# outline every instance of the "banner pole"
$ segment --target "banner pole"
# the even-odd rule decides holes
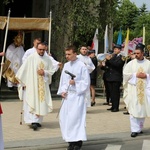
[[[10,12],[11,12],[9,8],[7,20],[7,24],[5,34],[5,36],[3,48],[3,52],[5,53],[6,45],[7,36],[8,32],[9,22],[10,16]],[[3,55],[2,57],[1,64],[0,77],[0,88],[1,86],[2,72],[3,69],[4,57]]]

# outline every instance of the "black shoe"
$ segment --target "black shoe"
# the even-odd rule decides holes
[[[131,137],[135,137],[139,134],[136,132],[132,132],[131,135]]]
[[[66,150],[74,150],[74,147],[69,145]]]
[[[74,142],[69,142],[69,147],[68,145],[67,150],[74,150]]]
[[[80,150],[80,147],[78,146],[74,146],[74,149],[72,150]]]
[[[32,123],[32,125],[31,126],[34,131],[37,130],[38,127],[36,123]]]
[[[39,123],[33,122],[35,123],[33,123],[30,125],[36,124],[38,126],[36,127],[41,127],[43,126]]]
[[[129,112],[123,112],[124,115],[129,115]]]
[[[91,106],[94,106],[96,103],[97,102],[91,102]]]
[[[83,143],[83,141],[78,141],[77,143],[77,147],[78,145],[80,149],[81,148]]]
[[[109,103],[107,102],[105,103],[102,104],[104,105],[109,105]]]
[[[110,111],[112,110],[112,106],[111,108],[106,109]]]
[[[37,123],[35,124],[39,127],[41,127],[43,126],[39,123]]]
[[[120,110],[118,109],[112,109],[111,112],[118,112]]]
[[[15,90],[14,87],[9,87],[9,90],[14,91]]]
[[[142,131],[140,132],[139,133],[139,134],[143,134],[143,131]]]

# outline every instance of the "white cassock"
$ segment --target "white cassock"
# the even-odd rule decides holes
[[[123,71],[123,80],[124,96],[123,94],[124,101],[128,110],[128,111],[130,114],[131,131],[134,132],[141,132],[143,125],[145,116],[146,117],[150,117],[150,76],[149,78],[150,70],[150,61],[144,58],[145,59],[140,61],[136,59],[135,59],[126,64],[126,65]],[[137,72],[142,72],[147,74],[147,78],[145,79],[136,78],[136,73],[139,73]]]
[[[77,57],[85,64],[88,70],[89,74],[95,69],[95,67],[90,57],[81,55],[80,53]],[[90,89],[89,89],[86,94],[86,99],[87,107],[91,107],[91,98]]]
[[[49,85],[51,82],[51,78],[54,72],[53,68],[52,63],[48,56],[44,55],[45,56],[41,56],[36,52],[35,52],[27,58],[18,71],[16,75],[16,77],[19,81],[21,85],[26,87],[25,90],[25,92],[23,92],[24,98],[23,96],[24,104],[24,119],[25,123],[31,123],[36,122],[41,123],[42,119],[41,117],[46,115],[47,114],[52,111],[52,102],[51,95],[49,87]],[[43,76],[38,75],[37,72],[38,69],[44,69],[44,71],[45,75]],[[38,114],[40,117],[37,117]]]
[[[78,59],[72,62],[68,62],[65,64],[61,75],[60,82],[57,94],[61,96],[62,92],[66,92],[68,93],[66,98],[64,99],[62,99],[62,106],[60,110],[59,116],[60,126],[62,134],[63,139],[67,142],[80,141],[80,140],[84,141],[87,140],[86,133],[86,106],[85,97],[86,93],[90,86],[90,79],[88,71],[84,63]],[[69,75],[64,72],[66,70],[70,72],[76,76],[74,79],[75,81],[75,85],[70,85],[69,87],[69,82],[71,78],[70,75]]]
[[[15,74],[16,74],[18,70],[22,64],[22,58],[25,52],[22,46],[16,47],[15,46],[13,42],[11,45],[9,45],[6,51],[6,59],[10,61],[11,62],[10,66],[11,70],[13,70]],[[8,87],[12,87],[15,86],[13,83],[8,80],[7,81],[7,85]]]

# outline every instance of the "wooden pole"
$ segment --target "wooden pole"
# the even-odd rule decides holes
[[[3,52],[5,52],[6,46],[7,37],[9,24],[10,14],[10,13],[11,12],[9,8],[7,20],[7,24],[5,34],[5,36],[3,48]],[[1,64],[0,77],[0,88],[1,86],[2,72],[3,69],[4,57],[3,55],[2,57]]]

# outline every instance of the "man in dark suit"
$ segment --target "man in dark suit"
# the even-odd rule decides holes
[[[108,87],[110,92],[110,96],[112,104],[112,107],[106,110],[111,110],[111,112],[117,112],[119,111],[120,95],[120,87],[122,83],[123,78],[122,75],[122,71],[125,61],[123,58],[123,57],[120,52],[121,52],[121,50],[122,46],[120,45],[115,45],[114,48],[114,53],[111,55],[107,55],[106,58],[106,63],[105,61],[106,69],[106,75],[105,75],[107,83],[108,83]]]

